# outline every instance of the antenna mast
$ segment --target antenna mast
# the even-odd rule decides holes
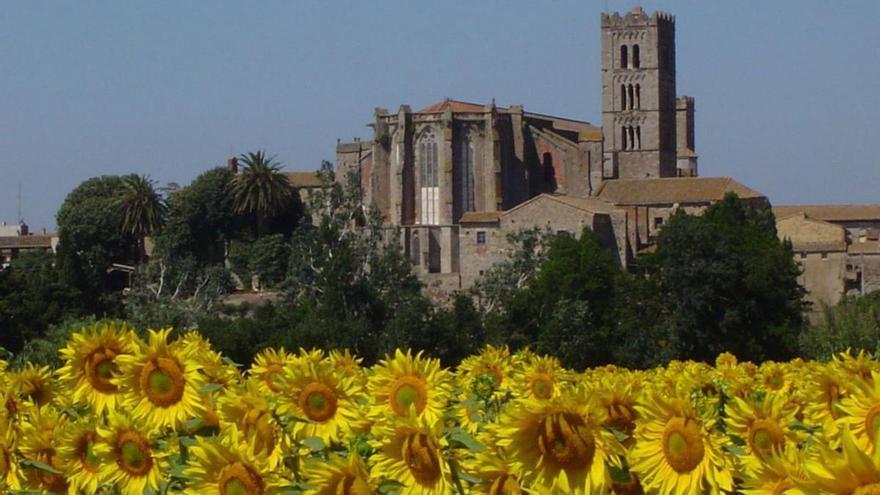
[[[22,212],[22,189],[21,182],[19,179],[18,183],[17,206],[17,215],[19,223],[23,221]]]

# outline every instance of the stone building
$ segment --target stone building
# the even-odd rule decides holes
[[[22,254],[28,252],[44,252],[53,253],[56,251],[59,239],[57,235],[53,233],[48,233],[44,230],[38,233],[30,232],[27,224],[21,222],[18,224],[8,225],[4,221],[0,226],[0,269],[5,268],[16,258]]]
[[[596,232],[623,268],[653,245],[657,232],[678,209],[697,215],[730,192],[754,204],[768,204],[768,198],[729,177],[699,177],[695,140],[695,98],[677,95],[676,76],[675,18],[659,11],[649,15],[637,6],[628,12],[601,15],[602,126],[584,121],[532,112],[518,105],[479,104],[446,99],[415,111],[403,104],[394,112],[376,108],[371,124],[373,139],[337,144],[337,178],[359,180],[367,203],[381,211],[389,228],[400,228],[402,247],[431,291],[442,294],[470,287],[493,264],[509,255],[507,235],[520,229],[537,226],[554,231],[580,232],[585,226]],[[880,289],[880,206],[827,207],[794,206],[776,208],[780,236],[791,240],[804,271],[801,281],[813,302],[833,304],[844,294]]]

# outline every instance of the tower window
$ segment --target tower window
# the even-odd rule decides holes
[[[420,205],[421,209],[420,224],[436,224],[438,220],[439,199],[438,176],[438,147],[433,129],[428,128],[419,139],[418,157],[420,172]]]
[[[639,68],[640,66],[640,49],[638,44],[634,44],[633,46],[632,53],[632,64],[633,68]]]
[[[629,85],[628,86],[629,108],[630,110],[634,109],[634,88],[632,84],[631,84]]]
[[[621,45],[620,50],[620,67],[623,68],[627,68],[628,66],[628,47],[625,45]]]
[[[620,88],[621,88],[621,110],[626,110],[627,106],[627,94],[626,85],[622,84]]]
[[[623,150],[627,150],[627,128],[622,126],[621,131],[621,149]]]
[[[549,186],[555,185],[555,171],[552,154],[548,152],[545,152],[542,157],[542,165],[544,177],[545,184]]]
[[[637,126],[635,130],[635,137],[636,147],[637,149],[641,149],[641,131],[640,126]]]
[[[629,125],[628,130],[628,136],[630,147],[630,149],[636,149],[635,132],[633,127]]]
[[[635,106],[636,110],[641,108],[640,101],[640,85],[636,83],[635,88]]]

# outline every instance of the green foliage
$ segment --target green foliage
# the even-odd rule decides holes
[[[711,206],[700,216],[692,216],[680,211],[673,216],[657,237],[657,250],[643,260],[647,275],[660,279],[660,295],[670,308],[667,324],[670,334],[669,340],[679,358],[709,361],[722,352],[731,352],[741,358],[759,361],[767,359],[784,360],[794,354],[802,324],[802,289],[798,284],[799,267],[795,263],[790,245],[778,239],[770,207],[753,208],[730,193],[724,200]]]
[[[69,285],[55,266],[53,256],[46,253],[33,252],[23,254],[12,262],[9,268],[0,271],[0,339],[0,345],[8,351],[17,352],[31,339],[42,337],[50,326],[66,318],[77,316],[83,312],[83,295],[79,290]]]
[[[48,330],[41,336],[28,341],[19,352],[14,354],[10,364],[14,368],[20,368],[29,363],[40,365],[47,365],[57,369],[62,365],[58,351],[65,346],[73,333],[80,331],[85,327],[89,327],[99,322],[95,317],[85,317],[83,318],[70,318],[49,326]]]
[[[835,306],[824,308],[822,320],[807,327],[800,337],[800,345],[801,353],[804,357],[814,359],[828,359],[835,354],[852,349],[864,350],[874,353],[880,352],[880,291],[862,296],[847,296]]]
[[[251,152],[241,155],[239,159],[244,166],[242,171],[233,178],[232,185],[232,193],[234,197],[235,212],[242,214],[252,214],[256,219],[256,237],[261,237],[265,232],[265,224],[266,220],[281,213],[290,203],[290,199],[295,193],[286,176],[280,172],[281,164],[275,161],[273,157],[267,156],[263,150],[255,153]]]

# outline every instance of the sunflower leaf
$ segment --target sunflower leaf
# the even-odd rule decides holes
[[[469,434],[460,428],[456,428],[448,429],[448,440],[450,441],[450,445],[454,448],[465,448],[472,451],[480,452],[486,449],[486,447],[475,439]]]
[[[302,444],[310,449],[312,453],[316,453],[324,450],[326,447],[323,440],[319,437],[314,436],[312,437],[308,437],[302,440]]]
[[[821,431],[821,426],[813,425],[806,424],[796,420],[790,423],[789,426],[792,430],[795,430],[807,432],[813,434]]]
[[[214,383],[210,383],[202,386],[197,389],[200,394],[209,394],[217,391],[222,389],[224,385]]]
[[[50,465],[39,461],[33,460],[24,460],[20,462],[20,466],[24,469],[37,469],[48,472],[54,474],[63,474],[63,473]]]
[[[725,444],[723,447],[724,450],[735,455],[740,456],[746,456],[747,452],[741,447],[737,445],[733,445]]]
[[[608,467],[613,481],[623,483],[627,483],[631,481],[631,477],[628,469],[608,464]]]

